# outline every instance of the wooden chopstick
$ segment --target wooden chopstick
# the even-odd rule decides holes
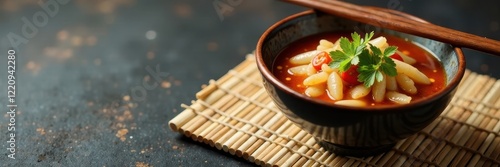
[[[397,31],[427,38],[447,43],[459,47],[464,47],[488,53],[498,56],[500,56],[500,41],[498,41],[459,31],[443,27],[429,23],[425,23],[393,14],[386,11],[391,9],[383,10],[378,10],[373,8],[360,6],[337,0],[283,0],[283,1],[311,8],[327,13],[354,20],[360,22],[372,25]]]

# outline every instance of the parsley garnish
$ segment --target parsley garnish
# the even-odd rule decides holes
[[[351,34],[352,42],[348,39],[344,37],[340,37],[340,46],[342,51],[338,50],[330,52],[330,55],[333,60],[329,65],[330,67],[339,69],[339,72],[344,72],[348,70],[352,65],[358,65],[359,76],[357,76],[359,82],[363,82],[366,87],[369,87],[373,85],[375,81],[379,82],[383,80],[384,74],[390,76],[396,76],[397,72],[395,68],[395,62],[389,57],[397,51],[397,47],[393,46],[390,46],[383,51],[383,52],[378,48],[368,43],[374,35],[374,31],[368,34],[365,34],[364,38],[361,38],[360,35],[355,32]],[[367,47],[371,47],[368,49]]]

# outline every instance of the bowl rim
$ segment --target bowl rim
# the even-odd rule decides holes
[[[437,92],[428,97],[414,101],[408,104],[400,105],[390,105],[363,107],[358,107],[339,105],[319,99],[309,97],[292,89],[287,86],[274,76],[272,72],[266,66],[262,56],[262,47],[267,38],[274,30],[282,25],[301,17],[316,14],[319,12],[311,9],[306,11],[293,14],[280,20],[271,26],[262,34],[257,43],[255,54],[257,66],[263,78],[282,91],[286,92],[288,94],[297,98],[317,104],[329,107],[333,109],[337,108],[340,111],[346,109],[351,111],[353,110],[361,112],[401,112],[405,110],[426,105],[448,94],[457,88],[465,72],[465,59],[461,47],[452,46],[455,53],[456,53],[458,61],[458,67],[456,75],[451,81],[447,83],[445,87]],[[415,16],[400,12],[401,13],[407,15],[408,19],[419,19],[419,21],[426,21]],[[340,17],[339,15],[334,17]]]

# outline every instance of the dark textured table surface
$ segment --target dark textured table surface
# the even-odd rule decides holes
[[[0,120],[1,166],[252,166],[248,162],[191,140],[171,131],[168,127],[167,122],[182,111],[180,104],[189,104],[198,90],[211,79],[217,79],[244,59],[245,55],[253,50],[261,33],[280,18],[306,9],[278,1],[224,0],[197,1],[189,0],[148,1],[130,0],[46,0],[42,1],[20,0],[0,0],[0,102],[3,114]],[[494,39],[500,40],[500,2],[495,0],[474,1],[470,0],[447,1],[381,0],[377,1],[359,0],[352,3],[397,9],[418,16],[436,24]],[[9,122],[12,118],[7,112],[7,50],[13,47],[16,52],[16,96],[17,112],[15,116],[15,159],[9,158],[10,139]],[[476,72],[500,78],[499,58],[472,50],[465,50],[468,68]]]

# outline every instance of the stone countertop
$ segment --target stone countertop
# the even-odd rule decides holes
[[[0,55],[4,55],[0,62],[0,102],[4,116],[0,121],[0,136],[3,153],[0,159],[0,166],[253,166],[249,162],[192,140],[168,129],[168,121],[182,111],[180,104],[188,104],[195,98],[194,94],[211,79],[217,79],[242,61],[247,53],[252,52],[261,33],[278,20],[306,9],[279,1],[251,0],[228,1],[222,0],[201,1],[187,0],[152,1],[124,0],[105,1],[97,0],[59,0],[33,1],[0,0]],[[478,2],[471,0],[462,0],[451,3],[436,1],[389,0],[381,1],[356,0],[351,2],[362,5],[370,5],[396,9],[418,16],[436,24],[494,39],[500,40],[500,1],[490,0]],[[13,47],[16,52],[16,96],[17,112],[15,116],[15,160],[8,157],[10,116],[7,109],[7,50]],[[475,51],[465,50],[468,68],[475,72],[500,78],[499,58]]]

